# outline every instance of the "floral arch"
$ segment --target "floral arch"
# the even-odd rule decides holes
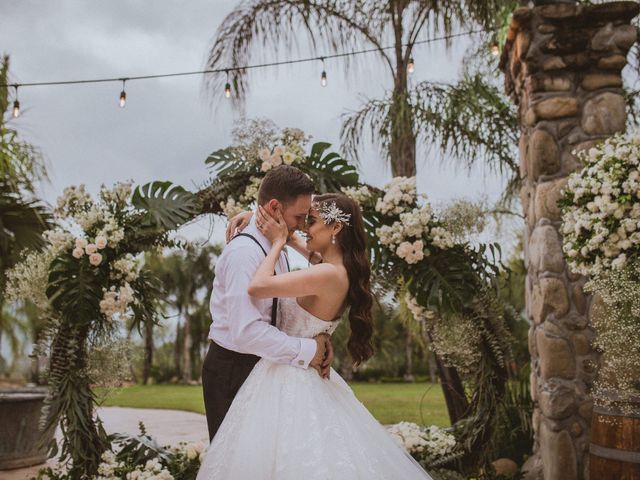
[[[88,360],[89,350],[117,332],[117,319],[131,315],[136,322],[157,321],[152,298],[161,287],[137,260],[138,254],[150,249],[176,246],[169,233],[203,214],[230,214],[251,207],[264,172],[282,163],[292,164],[306,172],[315,182],[319,192],[341,191],[361,204],[369,239],[372,262],[377,281],[404,303],[431,336],[466,321],[469,347],[477,352],[476,361],[461,366],[453,356],[440,358],[440,371],[450,416],[459,420],[452,426],[463,449],[447,461],[458,461],[461,468],[473,469],[490,462],[485,453],[494,436],[497,419],[501,413],[509,376],[510,336],[504,322],[505,310],[497,295],[497,275],[499,271],[499,248],[495,245],[472,246],[451,234],[423,196],[417,193],[415,178],[395,177],[383,190],[361,183],[357,169],[322,142],[308,146],[308,139],[298,129],[284,129],[273,142],[245,143],[213,152],[205,162],[213,175],[207,186],[194,194],[169,182],[153,182],[133,189],[130,183],[117,184],[113,189],[103,188],[95,200],[82,187],[67,187],[56,208],[60,226],[46,234],[47,248],[30,254],[10,273],[8,295],[14,298],[29,298],[35,302],[49,321],[50,393],[43,419],[46,430],[60,424],[63,434],[61,461],[70,460],[71,475],[95,474],[103,453],[114,439],[108,438],[93,410],[96,402]]]

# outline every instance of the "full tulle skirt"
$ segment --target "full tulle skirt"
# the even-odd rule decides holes
[[[330,380],[322,379],[314,369],[306,370],[278,364],[262,359],[257,364],[237,394],[226,417],[208,449],[197,477],[198,480],[313,480],[317,479],[348,480],[407,480],[431,478],[414,459],[405,452],[354,395],[351,389],[335,371],[331,371]]]

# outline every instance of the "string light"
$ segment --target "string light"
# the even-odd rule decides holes
[[[230,98],[231,96],[231,86],[229,80],[229,72],[230,71],[226,70],[227,80],[227,82],[225,86],[225,96],[226,98]]]
[[[327,86],[327,76],[324,63],[325,59],[339,58],[395,49],[395,46],[375,47],[332,54],[321,57],[312,57],[243,66],[236,67],[172,73],[135,76],[124,78],[106,78],[25,83],[19,84],[0,84],[0,88],[14,87],[17,91],[17,87],[38,86],[69,85],[123,81],[123,87],[119,103],[122,108],[126,103],[125,81],[139,80],[220,73],[225,72],[227,76],[227,82],[225,86],[225,97],[230,99],[232,91],[229,81],[229,71],[235,71],[311,62],[321,60],[323,64],[323,70],[321,76],[321,86]],[[480,33],[486,33],[502,27],[497,27],[491,30],[474,30],[416,41],[411,44],[403,44],[404,47],[411,48],[416,45],[430,43]],[[16,97],[13,114],[16,118],[20,113],[20,105]],[[407,66],[408,73],[413,73],[415,66],[411,57]],[[490,49],[494,55],[499,55],[499,47],[495,42]]]
[[[491,46],[491,54],[494,56],[498,56],[500,53],[500,48],[497,42],[493,42]]]
[[[322,87],[326,87],[327,85],[327,76],[325,68],[325,61],[324,57],[321,57],[322,67],[323,69],[321,75],[321,85]]]
[[[15,118],[19,117],[20,113],[20,103],[18,99],[18,85],[14,85],[15,91],[15,96],[16,96],[15,100],[13,104],[13,110],[12,114],[14,118]]]
[[[126,104],[126,96],[125,85],[126,79],[122,79],[122,90],[120,94],[119,103],[120,108],[124,108]]]

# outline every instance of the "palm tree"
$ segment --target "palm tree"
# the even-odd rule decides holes
[[[414,45],[424,37],[433,37],[435,33],[451,34],[455,27],[493,29],[501,17],[498,13],[518,3],[512,0],[485,0],[480,2],[464,0],[390,0],[359,0],[348,2],[332,0],[274,0],[248,0],[243,2],[226,17],[218,29],[209,54],[208,67],[212,69],[229,68],[228,74],[234,89],[236,104],[240,104],[247,91],[247,71],[241,67],[248,65],[254,48],[265,47],[276,51],[283,46],[288,50],[299,45],[299,36],[306,35],[309,44],[314,53],[340,53],[359,48],[372,48],[376,53],[392,83],[387,99],[368,103],[355,117],[360,120],[345,123],[342,135],[347,144],[353,147],[359,142],[364,126],[369,127],[389,159],[393,175],[413,176],[416,172],[416,140],[426,124],[434,119],[416,115],[420,105],[410,92],[407,67],[412,62]],[[217,92],[227,80],[226,76],[214,76],[209,79],[210,91]],[[350,69],[349,57],[345,57],[344,68]],[[357,149],[350,149],[356,155]]]
[[[190,243],[186,245],[185,249],[173,252],[165,256],[154,258],[150,255],[149,268],[162,284],[166,300],[177,313],[175,353],[175,364],[181,382],[188,382],[192,380],[196,355],[206,341],[210,316],[202,310],[204,305],[208,304],[208,297],[211,291],[214,274],[213,267],[216,256],[220,254],[222,247],[215,245],[203,245]]]
[[[15,264],[21,251],[27,248],[37,248],[43,245],[42,232],[51,226],[51,217],[45,205],[35,198],[35,183],[46,178],[46,169],[42,157],[34,146],[22,141],[16,131],[9,126],[9,90],[5,87],[0,89],[0,263],[0,346],[3,334],[8,336],[14,350],[18,347],[18,338],[15,333],[17,318],[5,308],[4,290],[6,279],[6,270]],[[9,65],[8,55],[0,58],[0,85],[7,84]]]

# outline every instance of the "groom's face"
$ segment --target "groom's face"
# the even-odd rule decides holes
[[[311,207],[311,195],[300,195],[293,201],[282,204],[278,201],[276,208],[279,208],[290,233],[292,233],[297,230],[301,230],[304,228],[306,217]]]

